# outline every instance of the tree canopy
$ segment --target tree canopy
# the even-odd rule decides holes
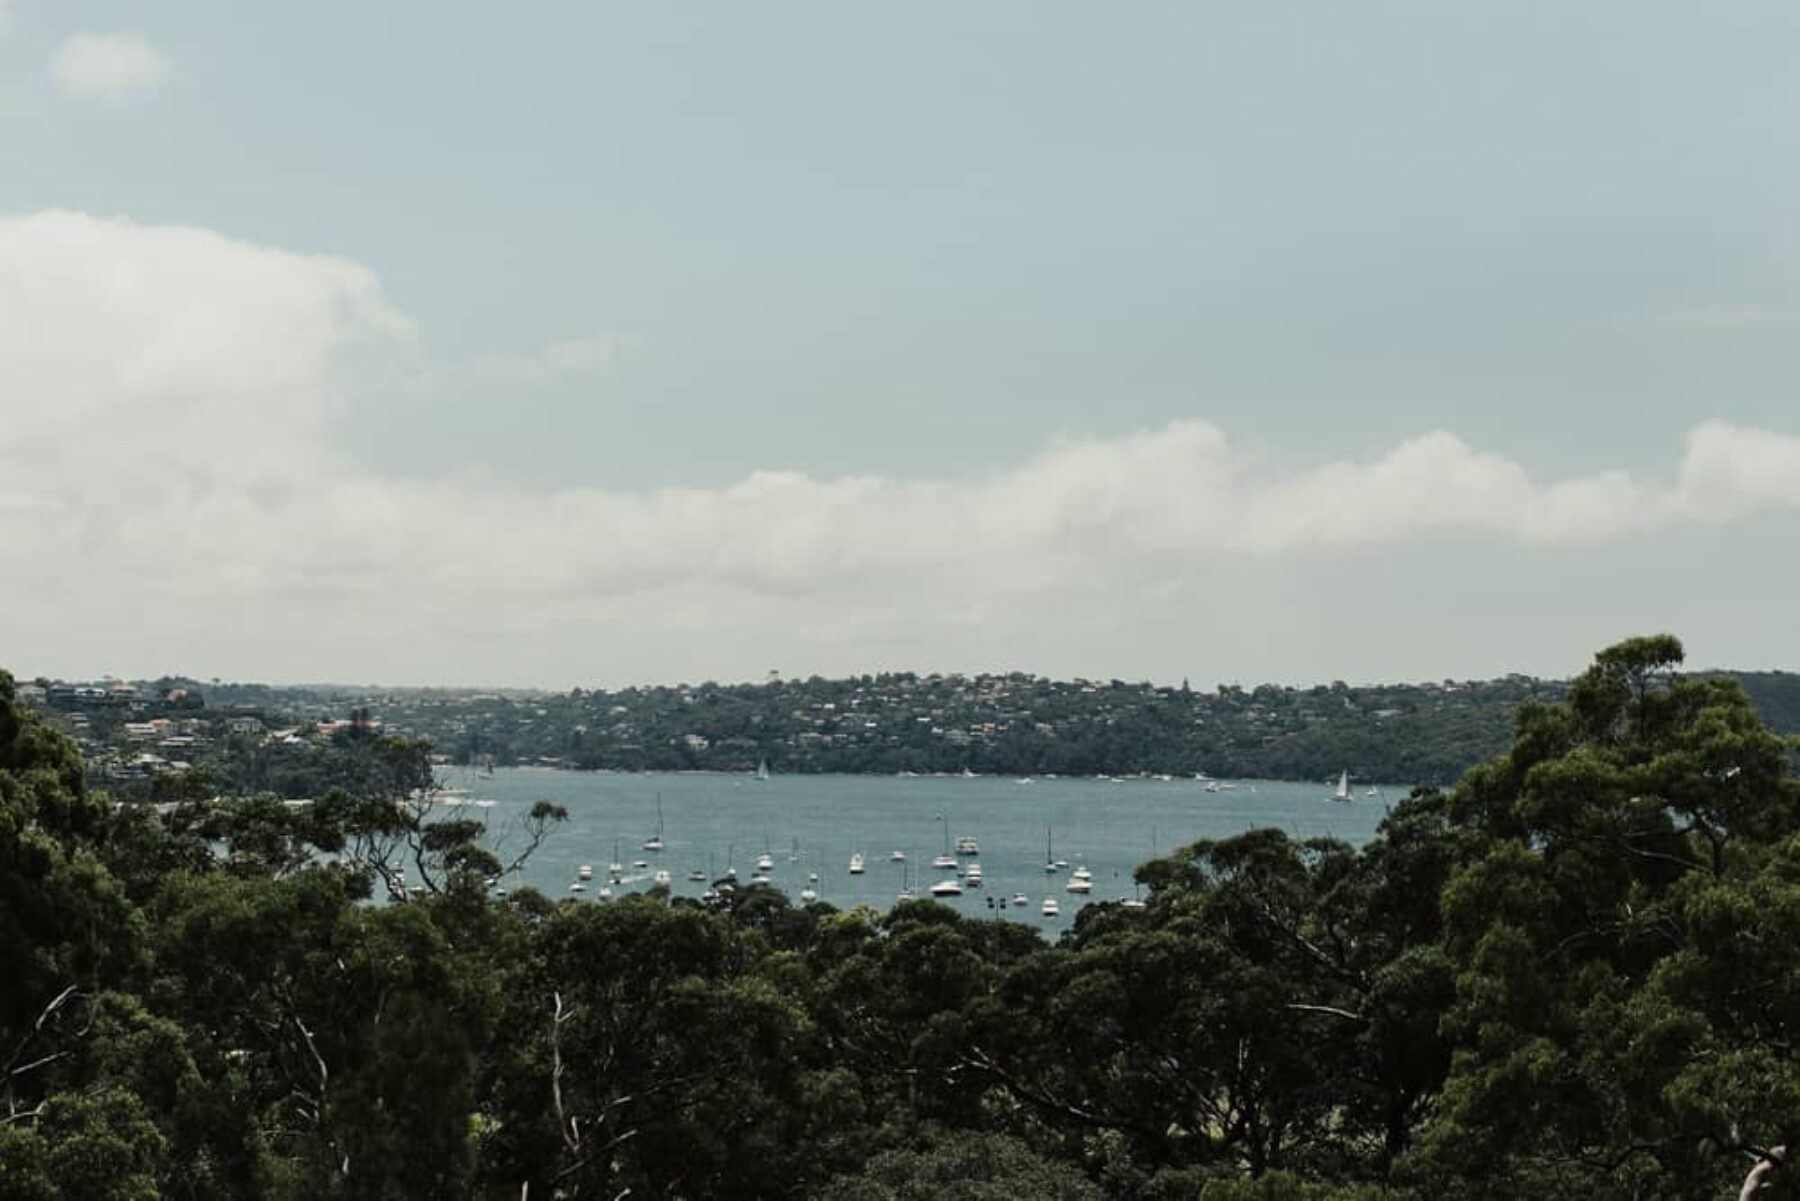
[[[1446,790],[1415,790],[1364,848],[1263,830],[1183,847],[1138,869],[1147,903],[1091,905],[1054,945],[1023,926],[966,919],[929,901],[841,912],[753,886],[714,906],[650,895],[598,903],[486,888],[500,865],[465,824],[415,803],[423,746],[371,740],[370,769],[306,807],[259,796],[120,806],[86,786],[79,758],[0,682],[0,1155],[0,1198],[810,1197],[1344,1199],[1475,1197],[1689,1198],[1800,1195],[1786,1152],[1800,1133],[1800,795],[1793,745],[1764,726],[1735,680],[1680,674],[1681,644],[1661,635],[1606,648],[1560,701],[1521,707],[1509,748]],[[544,805],[534,837],[553,837],[559,811]]]

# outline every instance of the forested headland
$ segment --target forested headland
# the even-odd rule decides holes
[[[750,886],[709,905],[652,895],[603,903],[488,890],[502,865],[455,812],[414,804],[423,744],[373,733],[359,742],[361,769],[309,805],[175,788],[156,805],[119,803],[89,785],[78,750],[0,681],[0,1198],[630,1197],[955,1198],[1689,1198],[1800,1195],[1784,1154],[1800,1130],[1800,790],[1793,743],[1767,727],[1737,679],[1681,674],[1681,644],[1662,635],[1614,645],[1555,697],[1517,703],[1504,746],[1449,787],[1415,789],[1363,848],[1264,830],[1183,847],[1138,869],[1147,904],[1089,906],[1054,945],[1017,924],[964,918],[929,901],[844,913]],[[532,836],[554,839],[561,812],[541,805]]]
[[[1514,675],[1492,680],[1379,685],[1219,686],[1210,691],[1121,681],[1060,680],[1024,675],[890,675],[547,692],[235,685],[179,678],[85,687],[42,681],[25,687],[33,702],[80,742],[91,772],[119,794],[148,795],[150,781],[177,763],[204,770],[221,791],[309,797],[341,779],[332,757],[311,753],[325,741],[340,744],[376,730],[425,740],[448,762],[640,771],[799,772],[1113,776],[1159,774],[1319,781],[1347,770],[1356,781],[1447,787],[1470,767],[1505,751],[1520,705],[1562,700],[1569,682]],[[1779,733],[1800,733],[1800,673],[1733,672],[1761,717]]]

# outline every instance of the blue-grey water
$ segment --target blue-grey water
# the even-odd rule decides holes
[[[1132,871],[1140,862],[1200,838],[1226,838],[1256,827],[1275,826],[1297,837],[1333,836],[1359,846],[1371,838],[1388,805],[1405,792],[1385,786],[1372,798],[1359,783],[1354,804],[1331,803],[1332,783],[1236,781],[1214,793],[1195,779],[1044,779],[778,775],[765,780],[718,774],[628,774],[505,768],[484,776],[449,768],[441,777],[468,814],[486,819],[490,842],[505,860],[522,844],[521,817],[537,799],[567,806],[569,815],[509,886],[527,882],[552,897],[570,895],[582,863],[595,870],[580,897],[598,900],[612,862],[623,864],[625,883],[611,885],[615,895],[649,889],[656,868],[668,869],[676,895],[700,895],[710,883],[689,881],[689,871],[702,871],[709,882],[735,867],[740,884],[753,876],[758,855],[767,850],[775,860],[770,882],[796,900],[815,872],[819,899],[844,909],[861,902],[885,909],[894,903],[908,881],[922,898],[931,883],[951,873],[932,869],[931,861],[964,834],[977,839],[981,867],[984,886],[941,901],[969,915],[990,916],[989,902],[1027,896],[1028,905],[1005,905],[1003,916],[1043,927],[1066,925],[1080,905],[1133,897]],[[1093,890],[1085,896],[1065,891],[1073,870],[1082,864],[1092,872]],[[657,830],[660,797],[665,849],[659,853],[640,848]],[[1047,920],[1040,912],[1045,897],[1057,898],[1061,917]],[[865,855],[866,872],[858,877],[847,870],[853,851]],[[1069,866],[1046,873],[1047,837],[1051,856]],[[905,852],[906,863],[891,861],[893,851]]]

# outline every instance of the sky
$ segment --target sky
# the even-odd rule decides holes
[[[1166,682],[1404,680],[1575,673],[1597,649],[1637,632],[1676,632],[1695,666],[1800,669],[1800,9],[1789,3],[1123,3],[539,3],[0,0],[0,664],[22,674],[570,687],[871,672],[1007,670]]]

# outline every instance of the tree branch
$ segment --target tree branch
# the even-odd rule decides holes
[[[1776,1146],[1769,1149],[1760,1156],[1757,1163],[1747,1176],[1739,1195],[1739,1201],[1751,1201],[1754,1194],[1764,1187],[1768,1178],[1784,1161],[1786,1153],[1786,1146]]]

